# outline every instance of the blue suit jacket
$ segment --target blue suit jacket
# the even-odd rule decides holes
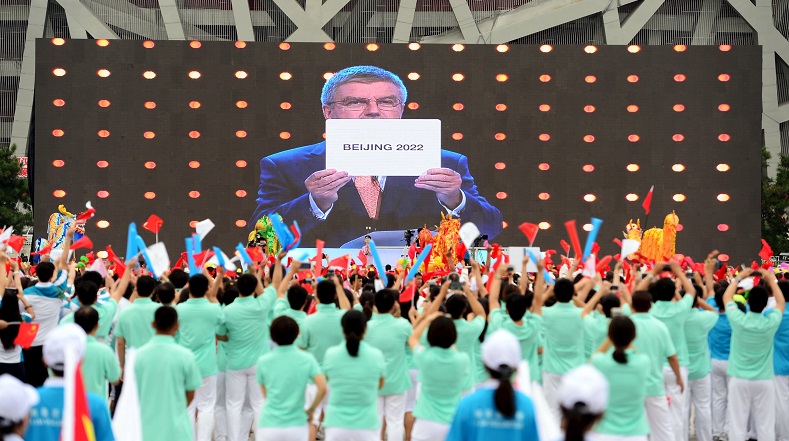
[[[325,142],[292,149],[265,157],[260,161],[261,175],[256,209],[250,221],[252,226],[261,216],[277,212],[288,223],[297,221],[301,229],[303,241],[310,243],[316,239],[326,240],[326,246],[337,246],[373,231],[414,229],[426,225],[431,227],[440,221],[440,213],[447,211],[439,203],[434,192],[414,187],[414,177],[387,177],[382,198],[379,219],[375,220],[369,218],[355,186],[351,182],[338,190],[338,198],[326,220],[318,220],[312,214],[309,198],[304,182],[312,173],[325,169]],[[466,194],[466,204],[460,215],[462,222],[474,222],[482,233],[491,239],[500,233],[502,226],[502,216],[500,211],[479,194],[469,170],[467,157],[457,153],[441,150],[441,166],[457,171],[462,177],[461,190]]]

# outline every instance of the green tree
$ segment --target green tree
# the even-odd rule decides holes
[[[766,172],[767,162],[771,157],[769,152],[763,147],[762,152],[762,167],[763,171],[761,192],[762,196],[761,204],[762,230],[762,237],[768,242],[775,253],[789,252],[789,220],[786,213],[789,208],[789,156],[781,155],[775,179],[769,177]]]
[[[0,147],[0,226],[12,226],[17,233],[21,233],[24,228],[33,225],[32,207],[27,180],[18,177],[21,167],[14,153],[16,149],[16,144],[9,147]]]

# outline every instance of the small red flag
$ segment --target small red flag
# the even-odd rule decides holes
[[[399,302],[403,303],[406,302],[411,302],[414,296],[416,290],[414,284],[410,283],[403,291],[400,295],[399,298]]]
[[[253,261],[258,263],[263,262],[264,258],[263,254],[259,247],[247,247],[246,250],[250,257]]]
[[[200,268],[212,257],[216,254],[212,251],[207,249],[197,254],[192,255],[195,262],[198,266]]]
[[[188,262],[187,261],[188,257],[186,252],[182,252],[178,260],[177,260],[173,266],[173,269],[183,269],[183,265]]]
[[[565,240],[562,240],[561,239],[560,244],[563,249],[565,253],[565,255],[569,255],[570,246]]]
[[[53,245],[49,244],[47,245],[38,251],[36,252],[30,253],[33,255],[45,255],[50,253]]]
[[[771,260],[770,259],[773,255],[773,251],[765,239],[761,239],[762,245],[762,247],[759,253],[759,255],[763,260],[767,261]]]
[[[76,241],[72,243],[69,249],[72,250],[80,249],[82,248],[91,249],[93,248],[93,244],[91,240],[90,240],[88,236],[83,236],[83,237]]]
[[[407,253],[408,257],[412,260],[415,259],[417,250],[416,243],[412,243],[409,248]]]
[[[593,245],[592,250],[592,254],[598,255],[600,248],[599,244],[596,242],[594,242]]]
[[[519,227],[519,228],[527,238],[529,241],[529,246],[532,246],[536,238],[537,232],[538,234],[539,229],[538,225],[526,222],[523,222]]]
[[[85,387],[80,363],[77,363],[73,380],[75,385],[74,404],[74,434],[73,441],[92,441],[96,440],[95,431],[91,418],[87,397],[87,391]],[[68,407],[67,403],[64,408]]]
[[[456,261],[463,261],[467,250],[466,244],[463,242],[459,242],[455,249],[455,255]]]
[[[122,277],[125,271],[125,266],[124,264],[113,251],[110,245],[107,245],[106,250],[108,254],[108,258],[114,265],[113,271],[118,277]]]
[[[95,259],[95,254],[92,250],[91,252],[87,253],[85,257],[88,259],[88,264],[91,265],[94,263]]]
[[[653,185],[644,199],[642,206],[644,208],[647,215],[650,213],[651,204],[653,195],[654,185]]]
[[[6,242],[7,246],[13,249],[18,253],[20,253],[23,246],[24,246],[25,238],[21,236],[13,235]]]
[[[715,275],[715,279],[719,281],[724,279],[726,275],[727,268],[727,264],[723,264],[719,270],[713,275]]]
[[[83,223],[94,216],[96,212],[95,208],[94,210],[89,200],[86,204],[86,206],[87,210],[85,212],[79,213],[75,220],[76,223]]]
[[[17,336],[14,341],[14,345],[18,345],[25,349],[29,349],[31,346],[37,334],[39,327],[39,323],[21,323],[19,326],[19,331]]]
[[[752,261],[751,268],[751,269],[756,270],[757,270],[761,267],[760,266],[756,261]]]
[[[143,228],[155,234],[159,233],[163,224],[163,220],[153,213],[143,224]]]
[[[362,252],[364,251],[360,250],[357,256],[360,261],[361,264],[365,266],[366,266],[367,262],[367,256]]]
[[[334,259],[329,262],[327,268],[339,268],[343,271],[347,271],[349,267],[350,259],[350,255],[345,255]]]

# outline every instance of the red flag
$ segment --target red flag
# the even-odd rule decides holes
[[[723,264],[719,270],[713,275],[715,275],[715,279],[719,281],[725,279],[727,269],[727,265]]]
[[[82,248],[91,249],[93,248],[93,244],[91,240],[87,236],[83,236],[83,237],[76,241],[72,243],[69,249],[72,250],[80,249]]]
[[[25,241],[25,237],[15,235],[11,235],[11,237],[6,241],[7,246],[13,249],[18,253],[20,253]]]
[[[125,271],[125,266],[124,264],[113,251],[110,245],[107,245],[106,250],[108,254],[108,260],[114,263],[114,272],[118,277],[122,277]]]
[[[529,241],[529,246],[532,246],[536,238],[537,232],[538,234],[539,229],[538,225],[526,222],[523,222],[519,227],[519,228],[527,238]]]
[[[143,228],[155,234],[159,233],[161,228],[163,225],[163,220],[153,213],[143,224]]]
[[[763,260],[767,261],[771,260],[770,259],[773,255],[773,251],[765,239],[761,239],[762,245],[762,247],[759,253],[759,255]]]
[[[73,426],[74,430],[73,437],[68,434],[61,434],[62,439],[73,439],[73,441],[92,441],[96,440],[94,427],[91,418],[87,397],[87,391],[85,387],[80,363],[77,363],[73,378],[67,378],[66,381],[73,381],[74,387],[74,403],[64,403],[64,414],[63,418],[73,417],[74,422]],[[73,410],[72,414],[69,410]]]
[[[197,254],[193,254],[192,256],[194,260],[198,267],[202,269],[203,265],[212,257],[215,255],[214,251],[207,249]]]
[[[456,246],[455,251],[455,255],[456,261],[463,261],[467,250],[466,244],[462,242],[461,242]]]
[[[90,202],[86,203],[86,208],[88,208],[85,212],[79,213],[75,220],[75,223],[83,223],[94,216],[96,212],[96,210],[92,207]]]
[[[13,343],[20,346],[25,349],[29,349],[31,346],[36,336],[39,327],[39,323],[20,323],[18,334]]]
[[[759,270],[760,266],[756,261],[752,261],[751,268],[754,270]]]
[[[644,208],[647,215],[650,213],[651,203],[653,194],[654,186],[655,185],[653,185],[644,199],[642,206]]]
[[[596,242],[594,242],[593,245],[592,250],[592,254],[598,255],[600,248],[599,244]]]
[[[345,255],[334,259],[329,262],[327,266],[329,268],[339,268],[343,271],[346,271],[349,267],[350,259],[350,255]]]
[[[259,263],[263,261],[264,257],[262,252],[259,247],[247,247],[246,250],[250,257],[253,261]]]
[[[415,259],[417,250],[416,244],[415,242],[410,245],[410,246],[407,253],[408,257],[412,260]]]
[[[563,249],[565,253],[565,255],[569,255],[570,246],[565,240],[562,240],[561,239],[560,244]]]
[[[620,249],[622,246],[622,241],[620,239],[616,238],[614,238],[613,241]]]
[[[577,259],[583,256],[579,238],[576,227],[576,220],[571,220],[564,223],[569,236]]]
[[[360,250],[357,256],[360,261],[360,262],[362,265],[366,265],[367,263],[367,256],[362,252],[364,251]]]
[[[52,246],[51,244],[47,244],[47,245],[38,251],[36,252],[30,253],[33,255],[45,255],[50,253],[52,248]]]
[[[95,255],[93,251],[90,252],[86,254],[86,258],[88,259],[88,264],[91,265],[92,265],[95,260]]]
[[[182,252],[179,258],[175,263],[173,266],[173,269],[183,269],[183,265],[188,262],[187,261],[188,257],[186,252]]]
[[[325,243],[324,240],[316,239],[315,274],[319,276],[322,274],[323,262],[323,251]]]
[[[416,289],[414,283],[410,283],[403,291],[400,295],[399,298],[399,302],[403,303],[406,302],[411,302],[415,294]]]

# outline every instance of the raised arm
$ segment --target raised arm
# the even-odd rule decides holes
[[[416,323],[415,326],[417,325],[427,317],[434,313],[439,311],[439,309],[447,295],[449,290],[450,281],[446,280],[442,285],[440,290],[434,301],[430,302],[429,306],[422,313]]]
[[[64,240],[62,248],[63,252],[54,263],[55,269],[58,270],[63,270],[67,269],[68,265],[69,248],[70,248],[73,237],[76,231],[76,226],[72,225],[67,231]]]
[[[463,284],[463,289],[472,311],[476,317],[480,317],[484,320],[488,319],[487,318],[484,308],[481,304],[477,296],[471,292],[468,284]]]
[[[686,294],[695,295],[696,293],[695,289],[690,281],[682,270],[681,266],[679,264],[676,260],[671,260],[669,264],[672,272],[675,276],[680,282],[682,287]]]
[[[0,292],[4,292],[6,288],[9,284],[7,280],[8,276],[6,270],[6,263],[9,257],[5,253],[5,245],[0,248]]]
[[[116,301],[116,304],[122,298],[126,291],[131,277],[131,274],[137,263],[137,257],[136,257],[126,262],[126,268],[123,275],[115,286],[110,292],[110,297]]]
[[[207,276],[211,282],[208,290],[206,294],[206,298],[212,303],[218,303],[217,295],[220,287],[222,285],[225,272],[225,268],[219,265],[216,270],[216,278],[211,279],[209,273]],[[207,273],[207,269],[205,272]]]
[[[521,276],[519,280],[519,284],[518,286],[521,293],[525,294],[527,290],[527,282],[528,278],[527,273],[527,264],[529,260],[529,255],[525,254],[522,261],[521,272]]]
[[[544,260],[541,259],[536,262],[537,269],[537,273],[534,286],[534,296],[532,304],[532,312],[536,315],[541,316],[544,302],[547,297],[545,293],[546,282],[543,275],[544,273],[545,265]]]
[[[783,314],[785,310],[785,306],[786,302],[783,293],[778,285],[777,280],[773,271],[768,271],[764,270],[766,271],[762,271],[763,277],[767,282],[771,289],[776,302],[775,309],[779,311]]]
[[[338,301],[340,309],[347,311],[351,309],[351,305],[346,295],[343,287],[339,280],[340,280],[336,274],[332,279],[335,285],[336,294]]]
[[[478,297],[482,298],[489,294],[488,293],[486,288],[482,281],[480,266],[478,262],[472,258],[470,261],[471,267],[471,271],[470,276],[474,278],[476,282],[478,289]]]
[[[731,283],[729,285],[724,293],[723,298],[724,305],[728,304],[729,302],[733,301],[733,297],[737,289],[739,281],[748,277],[752,274],[753,270],[749,268],[745,268],[747,269],[742,270],[738,276],[735,276]]]
[[[277,255],[274,263],[274,267],[272,270],[272,276],[271,274],[272,283],[275,288],[279,287],[282,280],[283,272],[281,260],[287,256],[287,252],[283,250]]]
[[[715,258],[719,253],[716,249],[710,253],[705,261],[704,265],[705,277],[705,285],[706,289],[704,299],[706,299],[715,295],[714,290],[714,278],[713,276],[716,263]]]
[[[499,265],[494,275],[494,280],[491,281],[491,286],[488,299],[490,311],[501,308],[500,301],[501,281],[502,277],[506,274],[507,270],[505,265]]]
[[[293,260],[284,279],[280,283],[277,288],[277,298],[285,298],[285,295],[291,284],[294,277],[300,268],[301,262],[297,260]]]
[[[594,281],[598,284],[599,288],[590,300],[587,302],[585,304],[582,311],[582,317],[586,316],[593,311],[597,304],[603,296],[609,292],[610,285],[608,282],[602,283],[598,273]]]
[[[425,330],[434,319],[442,315],[440,312],[433,312],[418,324],[415,328],[408,340],[408,344],[413,352],[416,348],[416,347],[420,345],[420,340],[422,335]]]

